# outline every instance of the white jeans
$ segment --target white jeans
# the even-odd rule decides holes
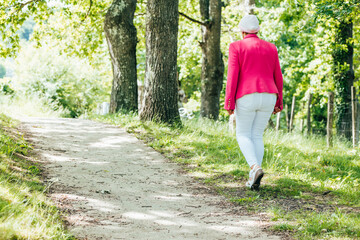
[[[274,108],[277,98],[276,94],[262,93],[252,93],[244,96],[236,100],[236,107],[235,111],[236,119],[236,137],[240,148],[246,160],[250,167],[255,164],[261,166],[264,154],[263,134]]]

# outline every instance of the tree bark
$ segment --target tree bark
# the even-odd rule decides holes
[[[221,20],[221,0],[200,0],[200,9],[202,20],[207,24],[202,26],[202,40],[201,44],[202,52],[202,67],[201,80],[202,84],[201,91],[201,116],[213,119],[218,119],[220,104],[219,102],[220,98],[220,94],[223,85],[224,65],[220,48]]]
[[[136,50],[137,38],[136,29],[133,23],[134,15],[136,8],[136,0],[114,0],[108,10],[105,18],[104,29],[110,54],[112,64],[113,76],[113,81],[110,102],[110,112],[113,113],[117,112],[121,109],[127,111],[138,111],[138,98],[137,81],[136,58]]]
[[[255,0],[243,0],[245,1],[245,5],[246,11],[245,9],[245,14],[254,14],[255,4]]]
[[[146,62],[145,89],[144,98],[140,115],[140,120],[154,120],[172,124],[176,123],[180,123],[180,118],[178,108],[178,93],[177,70],[177,45],[178,23],[178,0],[147,0],[147,7],[146,40]]]
[[[349,140],[351,140],[351,95],[351,86],[353,86],[354,81],[353,58],[353,44],[349,41],[352,37],[353,25],[351,21],[349,22],[342,21],[337,24],[335,39],[335,44],[332,55],[333,57],[333,65],[334,79],[337,98],[336,113],[337,111],[337,120],[336,125],[338,134],[345,137]]]
[[[328,95],[328,104],[327,121],[327,145],[328,147],[332,147],[333,145],[333,112],[334,98],[334,94],[333,92],[329,92]]]

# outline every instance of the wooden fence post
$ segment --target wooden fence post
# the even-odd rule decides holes
[[[309,97],[307,111],[307,134],[310,135],[311,133],[311,103],[313,95],[311,92],[309,95]]]
[[[329,92],[328,95],[328,104],[327,121],[327,145],[328,147],[332,147],[333,145],[333,134],[332,130],[333,126],[333,118],[334,100],[334,94],[333,92]]]
[[[272,127],[270,128],[275,129],[275,125],[271,118],[270,118],[268,122],[268,127]]]
[[[278,112],[277,114],[276,127],[276,131],[279,131],[280,127],[280,124],[281,112]]]
[[[357,140],[356,123],[356,93],[355,88],[353,85],[351,88],[351,98],[352,116],[352,137],[353,147],[355,148],[357,144],[356,138]]]
[[[288,110],[288,106],[286,103],[285,107],[285,111],[286,123],[288,131],[289,131],[289,116],[288,112],[289,114]]]
[[[358,101],[358,97],[356,100],[357,100],[356,103],[357,104],[356,111],[356,131],[357,133],[356,138],[357,136],[356,141],[358,143],[359,143],[359,139],[360,123],[360,110],[359,112],[360,106],[360,102]]]
[[[291,111],[290,122],[289,127],[289,131],[290,133],[293,129],[294,114],[295,108],[295,102],[296,98],[297,97],[293,96],[292,101]]]
[[[303,133],[304,131],[305,124],[305,120],[306,119],[302,118],[300,120],[300,132]],[[301,109],[304,109],[306,104],[307,103],[303,102],[301,104]]]

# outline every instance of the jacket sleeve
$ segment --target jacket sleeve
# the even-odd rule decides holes
[[[278,53],[276,48],[275,47],[276,53],[274,75],[274,80],[278,90],[278,97],[275,106],[276,107],[281,108],[279,109],[283,110],[283,78],[279,61]]]
[[[229,48],[228,67],[227,81],[226,88],[225,101],[224,108],[227,110],[234,110],[235,108],[235,104],[236,100],[235,97],[238,84],[240,69],[239,55],[233,43],[231,43]]]

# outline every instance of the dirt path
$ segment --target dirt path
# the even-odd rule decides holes
[[[169,162],[161,155],[121,129],[111,126],[86,120],[25,118],[22,121],[37,152],[44,163],[48,184],[51,184],[50,195],[59,207],[66,212],[66,219],[69,223],[71,232],[80,239],[154,239],[158,240],[185,239],[281,239],[276,236],[270,236],[261,230],[263,224],[258,218],[236,215],[236,207],[227,203],[223,197],[211,193],[203,186],[181,172],[181,168],[177,164]]]

